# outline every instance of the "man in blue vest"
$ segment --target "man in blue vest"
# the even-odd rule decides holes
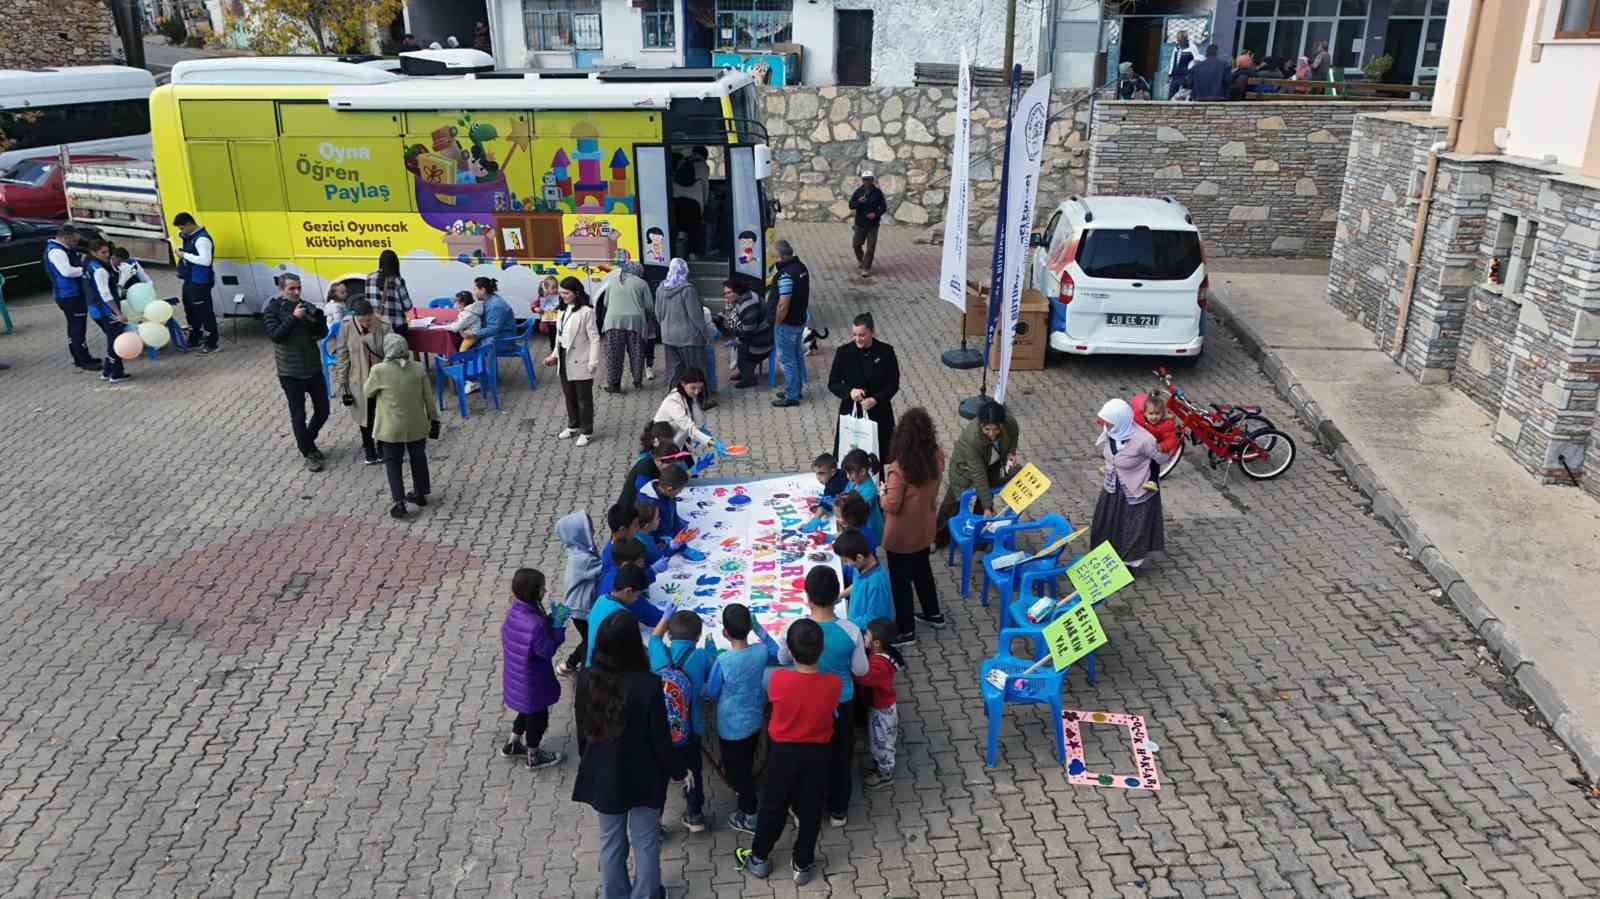
[[[180,212],[173,218],[173,225],[179,229],[182,239],[178,252],[178,274],[182,281],[181,298],[190,331],[187,339],[190,346],[198,347],[201,354],[219,352],[219,333],[212,298],[214,278],[214,244],[206,230],[198,224],[189,212]]]
[[[71,225],[63,225],[46,245],[44,268],[51,282],[55,301],[66,317],[69,351],[76,369],[92,372],[101,368],[102,360],[91,356],[86,345],[87,312],[83,280],[85,274],[79,249],[80,235]]]

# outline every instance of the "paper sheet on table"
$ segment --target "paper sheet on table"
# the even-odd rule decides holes
[[[728,648],[720,624],[723,608],[731,602],[746,604],[762,628],[776,638],[790,621],[806,615],[804,579],[809,569],[821,565],[839,572],[839,562],[830,547],[834,534],[831,518],[825,528],[807,532],[800,529],[812,518],[807,507],[820,493],[820,486],[811,472],[738,482],[723,482],[700,487],[695,480],[680,496],[678,508],[687,525],[700,531],[687,545],[707,556],[697,563],[676,555],[651,588],[650,598],[659,605],[675,599],[679,608],[692,610],[702,618],[705,633],[713,636],[721,648]],[[848,614],[848,601],[842,601],[835,611],[843,618]]]
[[[410,327],[427,328],[433,326],[436,320],[432,317],[419,317],[411,320]]]

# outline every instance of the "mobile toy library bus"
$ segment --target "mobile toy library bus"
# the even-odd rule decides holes
[[[189,210],[214,240],[218,281],[213,300],[221,314],[258,313],[274,293],[277,274],[300,273],[309,299],[319,299],[333,282],[366,278],[383,250],[394,250],[416,305],[466,289],[477,276],[495,277],[518,316],[527,316],[544,280],[572,275],[593,282],[624,261],[641,261],[653,282],[664,277],[669,259],[694,253],[696,278],[744,276],[762,284],[768,269],[774,210],[761,183],[772,169],[751,76],[734,70],[613,69],[600,71],[484,72],[427,78],[336,60],[259,58],[182,61],[150,99],[157,182],[166,217]],[[706,148],[706,164],[695,164],[695,147]]]

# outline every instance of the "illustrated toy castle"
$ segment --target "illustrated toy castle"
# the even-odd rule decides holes
[[[556,196],[575,213],[602,214],[617,211],[627,214],[634,213],[634,199],[628,182],[627,171],[630,161],[619,146],[609,160],[610,178],[604,177],[598,130],[589,121],[579,121],[570,133],[575,142],[575,149],[570,157],[565,148],[558,148],[551,160],[550,172],[545,185],[545,199]],[[577,168],[577,179],[573,180],[570,170],[575,160]]]

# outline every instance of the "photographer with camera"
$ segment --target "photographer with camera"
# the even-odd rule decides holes
[[[266,334],[273,343],[277,373],[288,403],[295,440],[308,470],[319,473],[327,461],[316,445],[316,438],[329,416],[329,394],[323,371],[319,341],[329,333],[323,310],[303,300],[301,280],[298,275],[286,273],[278,276],[279,295],[268,301],[264,313]],[[305,400],[308,395],[312,401],[313,415],[308,424],[305,414]]]

